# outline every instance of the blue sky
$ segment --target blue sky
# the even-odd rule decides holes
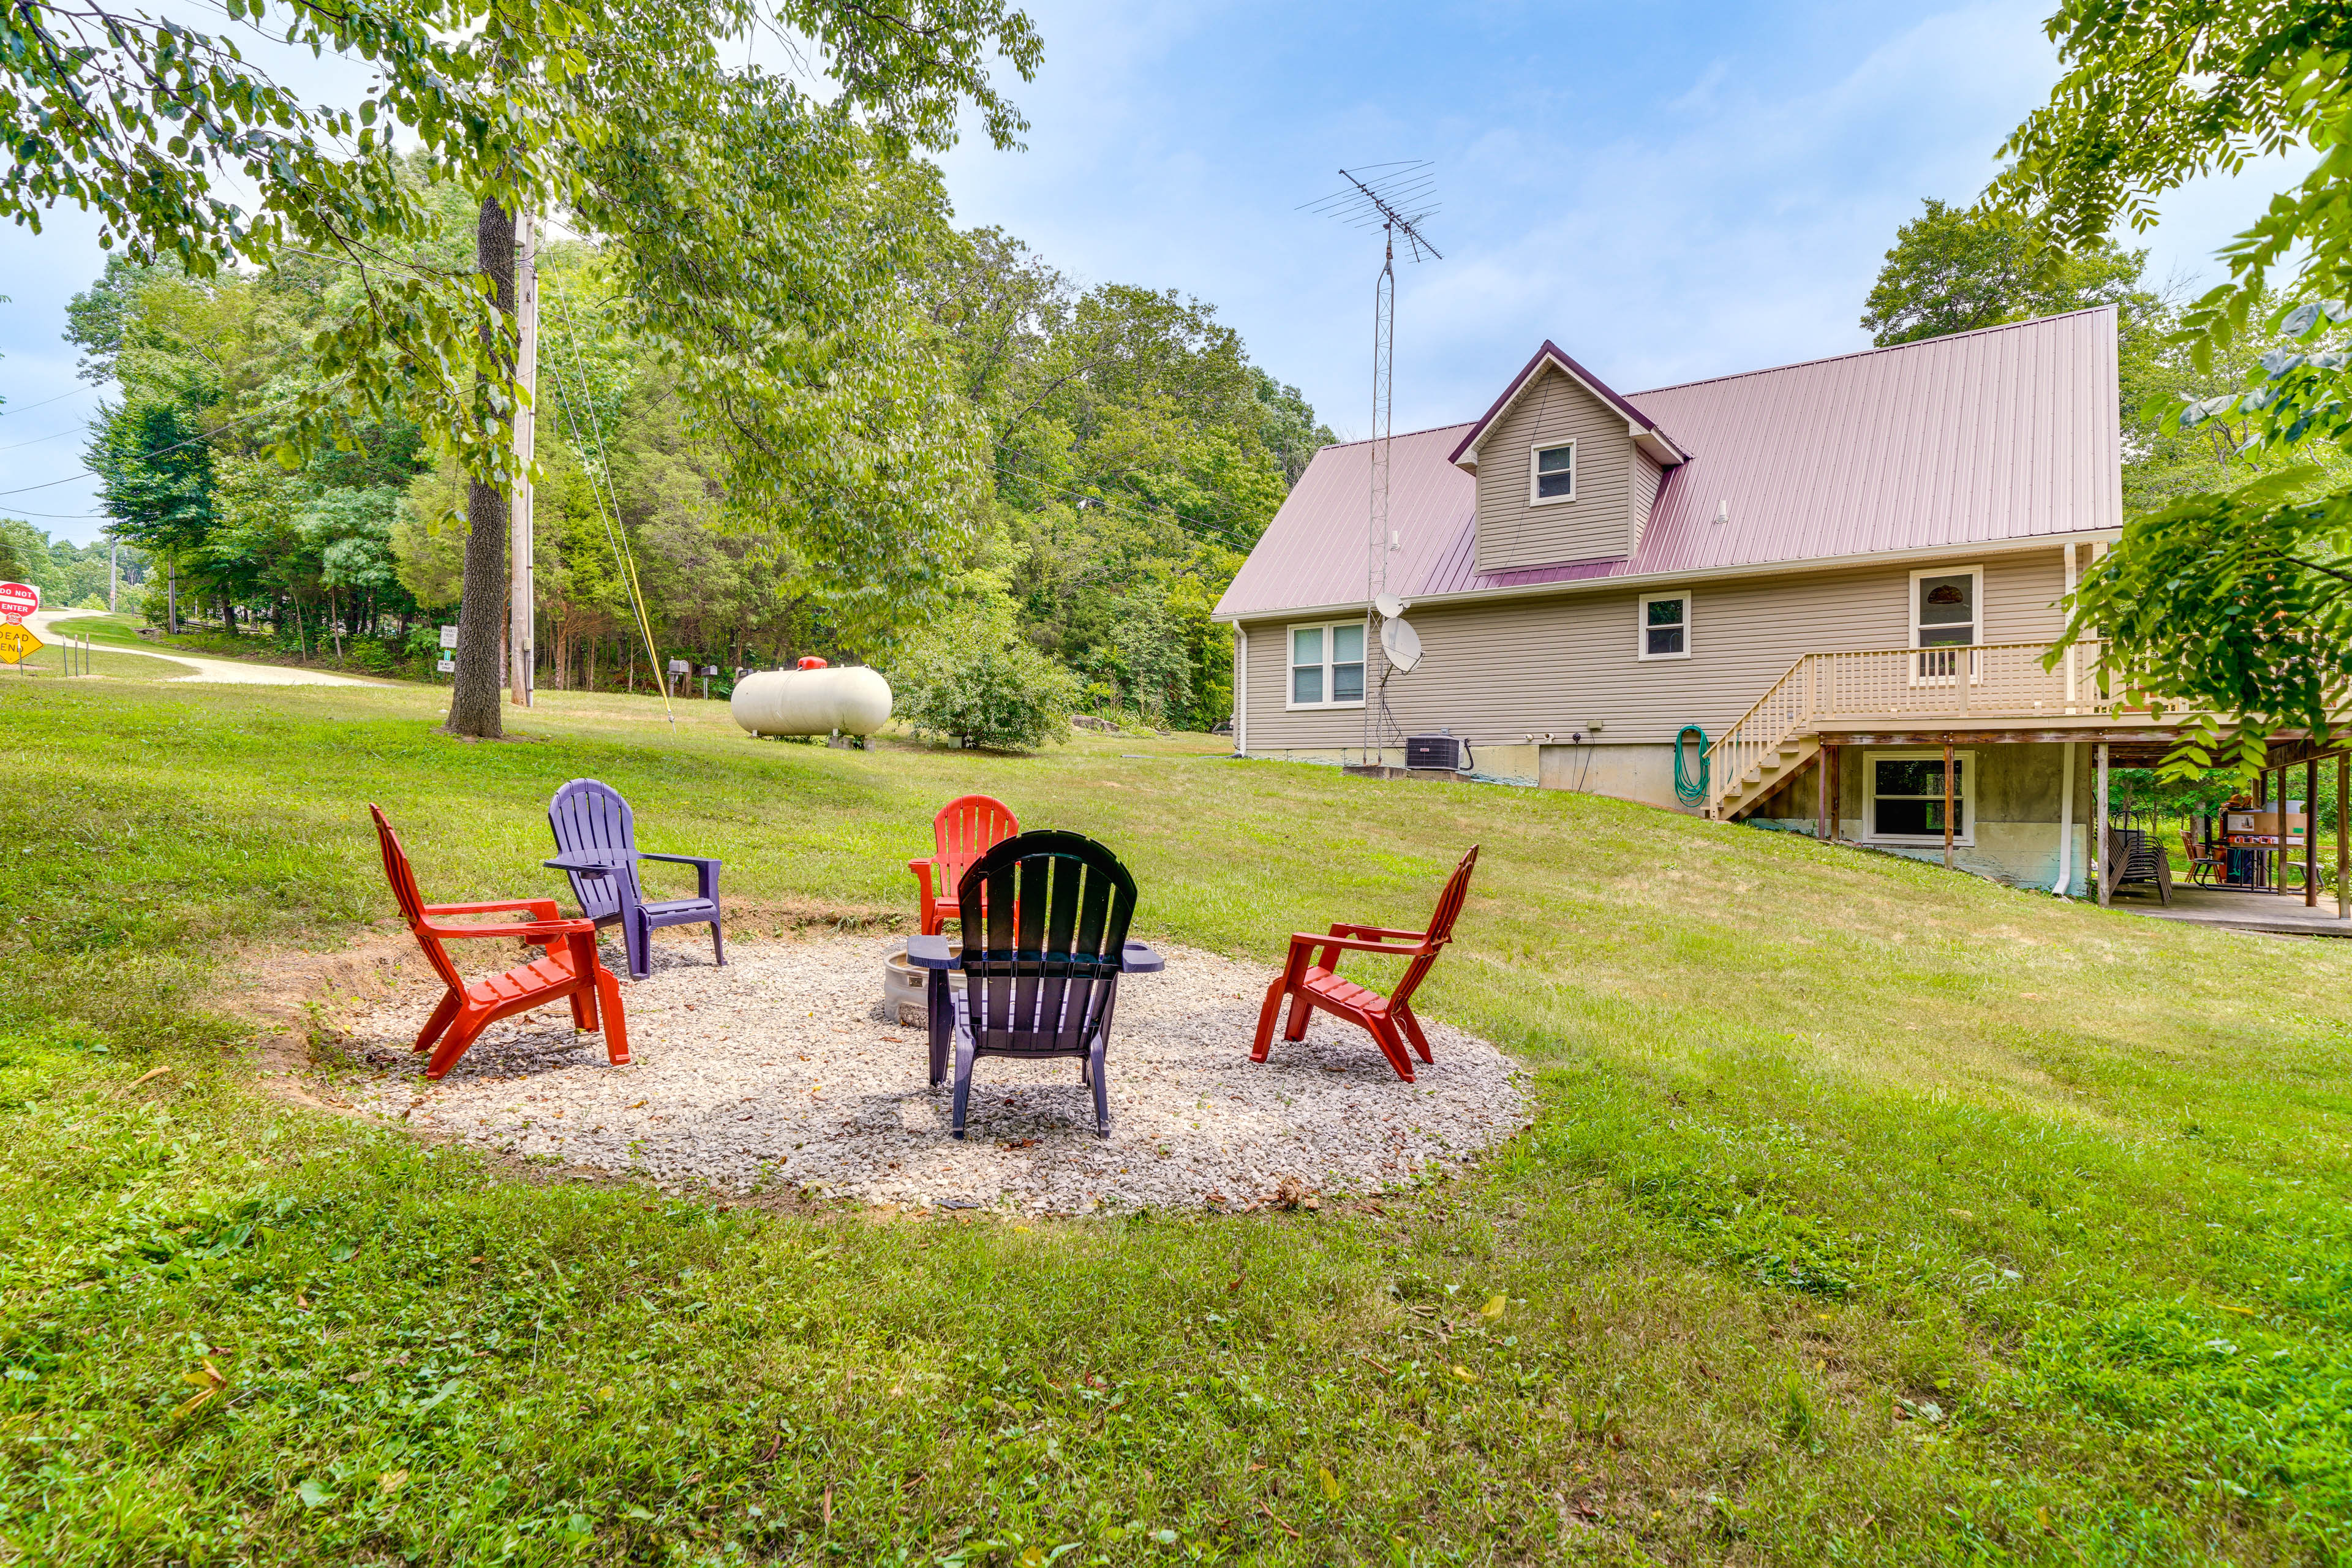
[[[1444,208],[1429,226],[1445,259],[1399,268],[1396,417],[1400,430],[1474,417],[1546,336],[1624,391],[1842,352],[1867,343],[1856,319],[1883,253],[1924,195],[1965,201],[1983,185],[2002,137],[2047,92],[2056,64],[2039,26],[2051,0],[1970,5],[1652,3],[1410,5],[1030,2],[1047,49],[1038,81],[1013,89],[1033,123],[1025,151],[1002,153],[970,141],[943,160],[960,223],[1003,226],[1079,280],[1173,288],[1213,303],[1270,372],[1300,386],[1335,432],[1358,437],[1369,427],[1370,302],[1378,241],[1297,209],[1337,185],[1339,166],[1408,158],[1433,159]],[[93,223],[57,213],[43,236],[0,228],[0,493],[70,475],[80,467],[80,426],[96,402],[59,336],[65,302],[99,270]],[[2211,250],[2258,211],[2277,170],[2183,193],[2149,242],[2155,279],[2210,277]],[[96,536],[94,493],[81,479],[0,497],[0,510],[79,541]]]

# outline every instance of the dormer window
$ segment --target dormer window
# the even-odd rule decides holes
[[[1575,500],[1575,442],[1536,447],[1531,448],[1529,505]]]

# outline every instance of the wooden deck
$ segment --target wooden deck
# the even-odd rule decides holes
[[[1825,740],[1841,744],[2123,742],[2158,756],[2178,738],[2184,712],[2115,709],[2098,644],[2084,643],[2052,658],[2053,644],[2041,642],[1807,653],[1709,749],[1710,816],[1731,819],[1742,815],[1809,761]]]

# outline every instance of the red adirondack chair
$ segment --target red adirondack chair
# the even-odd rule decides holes
[[[946,920],[960,919],[955,895],[965,870],[997,844],[1020,834],[1020,826],[1009,808],[989,796],[970,794],[951,801],[934,816],[935,857],[908,862],[919,882],[920,934],[941,934]]]
[[[1406,1040],[1424,1063],[1433,1060],[1422,1027],[1410,1005],[1410,998],[1448,942],[1465,899],[1479,851],[1474,845],[1457,866],[1443,890],[1428,929],[1416,931],[1334,922],[1326,935],[1293,933],[1284,973],[1268,986],[1251,1058],[1264,1063],[1270,1054],[1274,1029],[1285,996],[1292,1002],[1285,1039],[1302,1040],[1312,1011],[1318,1007],[1369,1031],[1402,1080],[1413,1082],[1414,1073]],[[1336,971],[1340,950],[1391,954],[1412,960],[1395,989],[1386,996],[1341,977]]]
[[[412,932],[448,990],[416,1040],[415,1051],[433,1051],[424,1076],[441,1079],[489,1022],[568,997],[575,1027],[592,1033],[603,1029],[611,1063],[621,1066],[630,1061],[617,979],[598,960],[593,921],[561,919],[555,900],[545,899],[440,905],[425,905],[405,852],[382,810],[371,803],[388,881]],[[546,949],[542,956],[509,971],[468,984],[460,974],[443,946],[451,938],[516,938]],[[439,922],[442,916],[528,910],[530,922],[458,926]]]

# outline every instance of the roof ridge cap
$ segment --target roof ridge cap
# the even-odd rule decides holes
[[[1969,337],[2013,331],[2118,309],[2112,303],[2011,321],[1893,344],[1875,345],[1849,352],[1658,385],[1622,395],[1631,398],[1865,357],[1917,349]]]

